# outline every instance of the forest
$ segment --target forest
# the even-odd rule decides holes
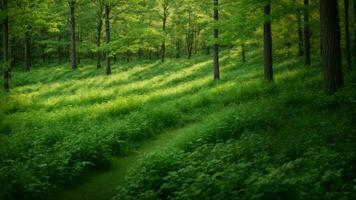
[[[0,200],[222,200],[243,199],[341,200],[356,199],[356,0],[93,0],[0,0],[1,41],[0,114]]]

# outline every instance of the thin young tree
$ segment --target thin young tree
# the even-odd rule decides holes
[[[31,32],[30,34],[31,28],[29,27],[27,27],[24,36],[24,55],[26,70],[29,71],[30,71],[32,66],[32,62],[31,39]]]
[[[264,25],[264,76],[265,80],[269,82],[273,81],[273,74],[272,55],[272,41],[271,22],[271,7],[270,0],[268,0],[265,2],[264,11],[265,18]]]
[[[326,93],[330,95],[334,94],[338,89],[344,85],[343,78],[341,62],[342,62],[341,57],[340,31],[338,9],[338,5],[337,0],[320,0],[320,22],[322,37],[322,47],[323,45],[322,54],[324,73],[324,84]]]
[[[165,60],[166,49],[166,45],[165,38],[167,33],[166,30],[166,26],[167,20],[169,9],[169,4],[168,0],[164,0],[161,2],[162,12],[162,30],[164,34],[163,43],[162,41],[161,50],[161,62],[164,62]]]
[[[107,46],[105,52],[106,70],[106,74],[109,75],[111,74],[111,70],[110,55],[110,46],[109,48],[110,40],[110,4],[108,1],[105,5],[105,21],[106,39],[106,44]]]
[[[101,45],[101,38],[103,22],[103,4],[100,0],[98,3],[97,18],[98,18],[97,25],[97,34],[96,43],[97,49],[96,53],[97,69],[100,69],[101,67],[101,53],[100,49]]]
[[[69,7],[70,11],[70,24],[71,42],[70,55],[71,61],[71,65],[72,69],[77,69],[77,52],[76,43],[76,21],[75,14],[76,0],[68,0]]]
[[[218,42],[219,34],[218,24],[217,24],[219,20],[219,12],[218,5],[219,7],[219,2],[218,0],[214,0],[214,17],[213,17],[215,22],[214,33],[214,41],[215,39],[214,48],[214,78],[215,80],[219,80],[220,78],[219,54],[219,46]]]
[[[352,67],[351,59],[350,38],[349,21],[349,0],[344,0],[344,8],[345,28],[346,50],[346,55],[348,67],[350,70]]]
[[[298,54],[299,56],[303,56],[304,55],[303,50],[303,38],[302,21],[301,11],[299,8],[297,11],[297,21],[298,31],[297,29],[298,35]]]
[[[311,64],[310,51],[310,35],[309,18],[309,0],[304,0],[304,31],[303,29],[304,37],[304,63],[305,65],[309,65]]]
[[[2,27],[3,47],[3,64],[4,62],[3,68],[4,86],[4,90],[7,92],[9,92],[10,88],[10,73],[9,64],[10,66],[9,59],[9,25],[8,27],[9,22],[7,8],[8,10],[8,4],[7,0],[2,0],[2,10],[4,14],[3,18]]]

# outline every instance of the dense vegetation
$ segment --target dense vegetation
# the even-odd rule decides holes
[[[162,142],[171,141],[156,152],[146,155],[128,167],[133,169],[121,176],[125,183],[119,185],[113,199],[355,199],[356,189],[356,86],[356,76],[353,70],[356,48],[356,2],[330,0],[310,1],[267,0],[263,1],[251,0],[135,0],[1,0],[2,73],[0,103],[0,199],[68,199],[54,194],[75,186],[92,173],[109,169],[114,160],[129,156],[145,142],[167,134]],[[168,133],[181,134],[180,138],[171,137]]]

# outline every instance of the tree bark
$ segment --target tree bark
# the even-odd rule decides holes
[[[110,49],[109,45],[110,41],[110,7],[109,5],[105,5],[105,18],[106,36],[106,43],[107,47],[105,51],[106,69],[106,74],[109,75],[111,74],[111,70],[110,55]]]
[[[70,27],[71,37],[71,52],[70,56],[71,60],[71,65],[72,69],[77,69],[77,60],[76,43],[76,26],[75,11],[75,7],[76,1],[74,0],[69,0],[70,14],[70,21],[71,29]]]
[[[177,38],[176,45],[176,58],[180,58],[180,43],[181,43],[179,38],[178,40]]]
[[[24,54],[26,70],[29,71],[31,70],[32,64],[32,60],[31,43],[31,36],[29,32],[30,31],[26,31],[24,41]]]
[[[266,18],[264,24],[264,76],[265,80],[270,82],[273,81],[273,74],[272,55],[272,40],[271,25],[271,21],[270,17],[271,13],[271,8],[270,1],[268,0],[265,5],[264,9],[264,13]]]
[[[303,36],[302,23],[301,14],[300,10],[297,11],[297,15],[298,31],[298,51],[299,49],[298,54],[299,56],[303,56],[304,55],[303,50]]]
[[[10,88],[10,73],[9,64],[10,66],[9,59],[9,41],[8,43],[9,35],[8,19],[7,8],[7,0],[2,0],[2,9],[5,14],[3,21],[2,27],[3,45],[3,52],[4,74],[4,90],[7,92],[9,92]]]
[[[219,29],[216,27],[214,29],[214,37],[215,41],[214,48],[214,54],[213,58],[214,64],[214,80],[219,80],[220,78],[219,54],[219,45],[217,39],[218,41],[219,35]],[[215,24],[217,27],[217,24],[219,20],[219,9],[218,11],[219,2],[218,0],[214,0],[214,17],[213,17],[216,24]]]
[[[342,69],[341,62],[341,53],[340,34],[340,30],[338,12],[338,7],[337,0],[320,0],[320,20],[322,36],[322,43],[323,47],[322,54],[324,70],[324,78],[325,90],[327,94],[331,95],[335,93],[344,84],[343,79]]]
[[[346,48],[346,53],[348,68],[351,69],[352,67],[351,58],[350,39],[349,22],[349,0],[344,0],[344,5],[345,29]]]
[[[245,62],[246,61],[245,52],[245,44],[243,43],[241,47],[242,51],[242,62]]]
[[[164,34],[164,38],[166,35],[166,29],[167,13],[167,8],[166,6],[168,5],[163,5],[163,20],[162,29]],[[161,50],[161,62],[163,63],[165,60],[166,46],[165,41],[165,37],[162,43]]]
[[[305,65],[309,65],[311,64],[310,51],[310,36],[309,19],[309,0],[304,0],[304,36],[304,63]]]
[[[97,69],[100,69],[101,67],[101,51],[99,49],[101,46],[101,36],[103,21],[102,17],[103,9],[101,5],[99,11],[98,15],[99,17],[97,25],[97,37],[96,44],[98,49],[96,53]]]

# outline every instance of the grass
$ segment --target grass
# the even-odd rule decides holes
[[[176,182],[173,175],[185,176],[184,171],[195,177],[202,168],[211,170],[210,175],[218,172],[219,167],[211,167],[210,159],[220,160],[217,164],[232,165],[241,160],[234,153],[236,149],[246,149],[246,156],[253,156],[255,151],[261,151],[270,157],[258,169],[258,162],[252,164],[255,173],[262,175],[272,167],[282,166],[304,156],[308,162],[299,175],[307,174],[316,165],[310,162],[316,152],[310,149],[325,149],[325,157],[319,158],[320,162],[335,158],[331,155],[344,155],[342,162],[351,162],[355,151],[354,137],[355,77],[351,72],[346,75],[347,87],[331,98],[322,93],[321,71],[319,62],[309,68],[305,68],[298,59],[282,59],[275,63],[275,82],[267,85],[262,78],[261,57],[256,55],[259,51],[249,53],[250,60],[246,63],[236,62],[237,56],[225,51],[222,60],[222,80],[213,82],[211,57],[200,55],[191,60],[179,59],[169,59],[166,63],[152,62],[115,63],[111,77],[105,76],[103,70],[96,70],[94,64],[85,64],[76,71],[72,71],[67,65],[38,67],[29,73],[16,69],[13,76],[13,88],[10,94],[0,93],[0,154],[0,197],[6,199],[45,199],[57,190],[56,199],[100,199],[115,195],[115,186],[122,184],[131,167],[136,166],[117,197],[122,199],[149,198],[189,198],[198,199],[208,195],[223,199],[229,196],[219,196],[219,191],[203,193],[210,188],[188,178]],[[348,171],[352,168],[339,165],[321,168],[322,172]],[[228,188],[235,183],[225,178],[232,174],[224,170],[220,186]],[[257,189],[251,194],[260,195],[262,189],[253,181],[243,187]],[[283,185],[273,185],[272,178],[266,179],[263,185],[277,188],[273,194],[277,194]],[[346,190],[351,187],[352,180],[344,181]],[[166,150],[159,149],[165,143],[174,149]],[[230,157],[227,161],[218,159],[223,153]],[[157,167],[158,177],[149,170]],[[178,188],[195,183],[194,192],[192,187]],[[280,175],[280,180],[286,180],[290,177]],[[140,157],[154,151],[153,156]],[[320,183],[319,178],[312,183]],[[137,198],[137,190],[142,195]],[[239,142],[241,137],[246,144]],[[63,186],[72,183],[69,188]],[[199,160],[197,165],[193,160]],[[231,189],[220,190],[226,192]]]

